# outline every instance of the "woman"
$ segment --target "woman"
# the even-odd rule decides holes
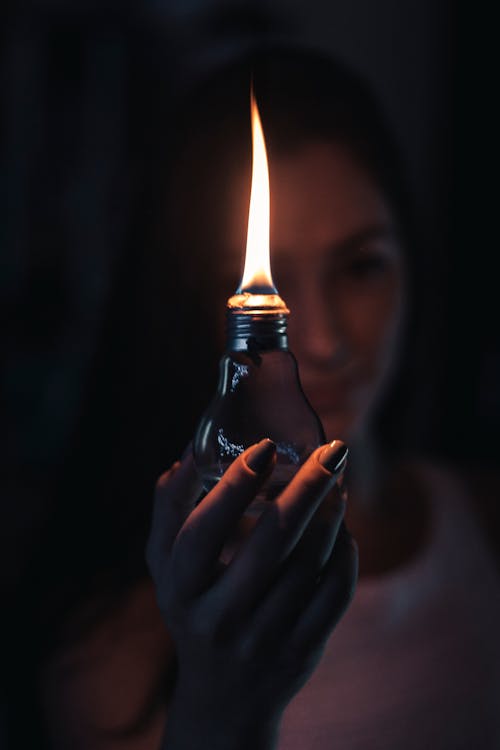
[[[493,711],[498,653],[493,634],[500,623],[499,603],[487,599],[497,583],[491,560],[461,486],[449,475],[404,453],[420,424],[406,409],[426,372],[418,360],[419,331],[414,304],[422,286],[419,271],[420,249],[415,249],[397,158],[373,98],[356,77],[317,55],[280,49],[273,52],[259,51],[212,76],[181,108],[169,172],[174,181],[168,195],[170,243],[176,250],[176,280],[151,263],[144,274],[151,284],[165,279],[177,302],[176,326],[168,325],[165,350],[158,354],[157,380],[166,372],[173,352],[184,367],[171,367],[160,414],[170,418],[164,431],[174,446],[177,424],[194,426],[200,410],[185,415],[191,394],[199,401],[210,349],[200,331],[214,324],[213,336],[221,338],[224,301],[239,281],[237,249],[243,247],[249,183],[248,84],[252,68],[268,146],[271,173],[273,269],[276,283],[291,309],[290,342],[299,362],[303,385],[333,444],[318,449],[278,502],[287,531],[277,542],[276,513],[248,539],[238,565],[216,576],[217,547],[271,468],[274,448],[265,440],[237,460],[217,487],[195,508],[200,489],[190,453],[159,481],[148,556],[160,606],[176,648],[177,673],[171,643],[147,585],[133,586],[124,600],[83,638],[53,654],[43,673],[44,716],[56,747],[157,747],[167,718],[164,747],[397,748],[410,746],[494,748],[500,731]],[[353,602],[329,639],[352,594],[356,570],[355,548],[342,523],[346,524],[359,546],[359,582]],[[344,442],[348,444],[348,502],[334,487],[345,468]],[[280,566],[281,576],[267,577]]]
[[[231,584],[196,582],[184,609],[181,605],[184,577],[195,576],[195,544],[204,544],[196,530],[227,502],[224,488],[214,489],[191,515],[183,502],[195,506],[188,485],[195,475],[189,455],[173,475],[161,479],[149,555],[160,605],[175,637],[179,656],[179,679],[167,725],[166,747],[197,746],[214,731],[214,746],[306,748],[347,747],[495,747],[500,734],[492,706],[499,677],[481,666],[499,659],[493,634],[499,623],[500,609],[488,601],[498,581],[463,488],[452,476],[395,448],[394,434],[404,447],[405,431],[419,427],[406,413],[389,440],[387,419],[388,397],[392,397],[393,413],[414,395],[408,381],[396,392],[394,367],[398,356],[414,371],[413,389],[418,389],[426,368],[408,352],[418,353],[417,295],[422,293],[418,264],[422,252],[411,229],[396,157],[372,97],[355,77],[318,57],[282,50],[257,54],[250,60],[269,150],[273,207],[271,241],[274,277],[291,310],[290,343],[298,359],[303,386],[321,418],[328,437],[344,439],[350,446],[346,523],[359,545],[360,583],[353,603],[331,638],[316,672],[286,710],[284,705],[308,677],[325,638],[313,583],[306,598],[299,582],[293,592],[305,607],[316,608],[316,641],[305,664],[295,665],[284,696],[278,659],[290,657],[285,647],[302,621],[281,590],[287,586],[287,564],[293,568],[293,555],[285,558],[283,579],[273,580],[271,592],[252,599],[255,609],[248,613],[248,601],[226,599]],[[234,159],[224,97],[236,111],[234,79],[245,93],[243,64],[202,94],[200,111],[214,107],[227,139],[209,163],[221,159],[223,148]],[[234,248],[243,246],[241,208],[220,200],[230,218],[216,237],[225,272],[238,279]],[[253,588],[246,563],[260,580],[257,559],[264,554],[263,539],[272,546],[272,537],[261,532],[248,542],[228,579]],[[256,672],[267,665],[276,703],[258,680],[246,675],[244,694],[233,681],[225,694],[225,676],[246,672],[241,653],[230,649],[249,638]],[[345,605],[355,562],[348,563],[340,538],[335,582],[331,594],[330,629]],[[272,636],[260,643],[251,628],[270,606],[269,600],[282,603],[282,623],[277,610],[267,623]],[[169,504],[184,508],[185,522],[166,520]],[[244,196],[245,169],[240,184],[234,176],[232,196]],[[170,536],[160,551],[157,533],[164,523]],[[234,624],[239,605],[250,619],[238,628]],[[224,653],[224,669],[205,672],[207,662],[214,666]],[[208,122],[201,143],[205,149],[213,136]],[[224,537],[222,520],[219,535],[215,526],[209,527],[220,544]],[[241,495],[247,499],[244,480],[230,476],[231,485],[241,480]],[[226,195],[217,184],[214,200]],[[333,593],[343,588],[342,606]],[[201,164],[200,151],[193,149],[190,154]],[[197,720],[186,730],[190,712]],[[201,245],[211,257],[209,239]],[[221,629],[221,642],[209,640]],[[280,740],[276,737],[284,710]],[[196,620],[207,617],[206,629]],[[176,223],[186,233],[187,222]],[[198,680],[203,690],[192,689]]]

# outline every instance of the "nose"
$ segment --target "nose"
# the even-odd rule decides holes
[[[340,322],[334,308],[333,301],[327,291],[322,289],[320,283],[303,280],[297,298],[296,307],[292,309],[292,314],[290,318],[290,336],[292,347],[300,362],[313,367],[330,368],[341,364],[346,355],[346,344],[345,337],[342,333]]]

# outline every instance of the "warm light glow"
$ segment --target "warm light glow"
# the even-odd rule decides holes
[[[263,130],[256,101],[252,89],[251,99],[252,148],[253,152],[251,192],[244,272],[238,293],[247,292],[254,294],[271,294],[276,293],[271,274],[270,265],[269,235],[270,219],[270,198],[268,164]]]

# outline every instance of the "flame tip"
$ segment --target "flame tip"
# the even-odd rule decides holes
[[[252,79],[250,89],[252,140],[252,178],[245,264],[240,290],[264,289],[276,291],[274,285],[271,274],[269,255],[269,205],[270,201],[269,190],[269,179],[266,148],[262,125],[258,107],[254,93]]]

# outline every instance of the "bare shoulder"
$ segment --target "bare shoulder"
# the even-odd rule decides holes
[[[173,647],[157,607],[152,583],[145,579],[127,594],[106,618],[97,623],[78,640],[66,644],[50,657],[42,671],[40,689],[43,708],[52,744],[57,748],[104,750],[109,747],[123,747],[129,750],[158,747],[163,729],[170,675],[173,670]]]

